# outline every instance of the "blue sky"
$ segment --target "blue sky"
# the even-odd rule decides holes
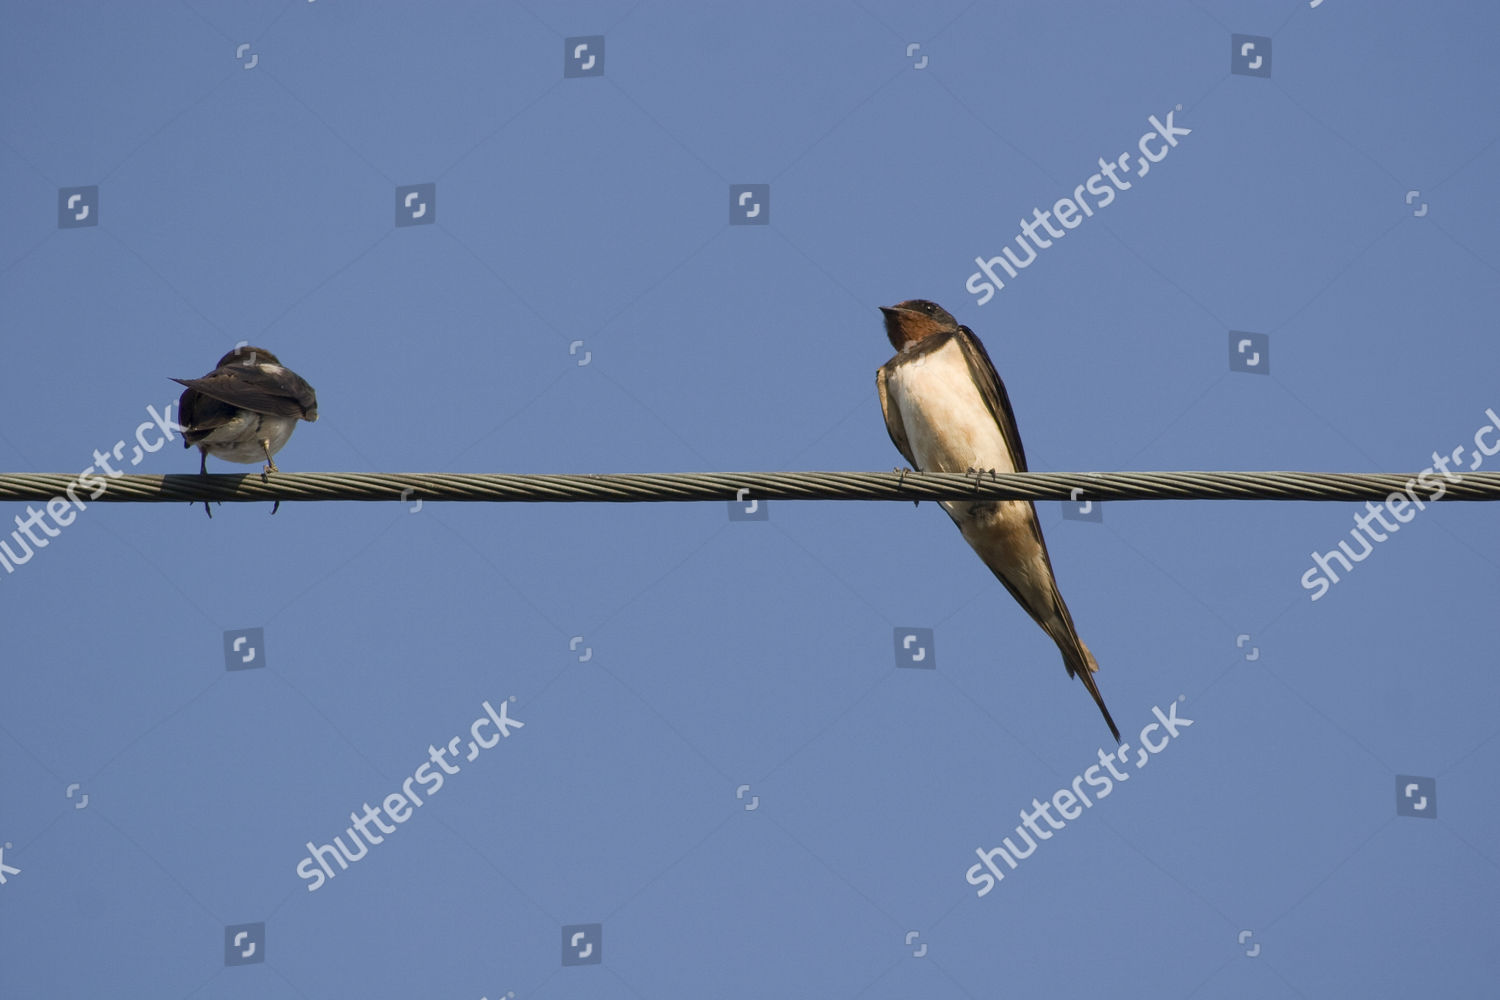
[[[1500,528],[1487,504],[1429,504],[1313,599],[1303,576],[1356,530],[1357,504],[1113,502],[1093,521],[1039,505],[1056,572],[1128,746],[1108,796],[1070,804],[1069,790],[1099,791],[1109,733],[1055,651],[932,504],[771,502],[762,520],[731,518],[730,504],[392,504],[264,504],[92,504],[0,577],[0,992],[7,995],[603,997],[1080,995],[1104,990],[1181,997],[1472,995],[1500,973],[1490,934],[1500,882],[1495,604]],[[993,4],[396,4],[281,2],[25,6],[0,44],[0,289],[7,329],[0,470],[75,474],[137,429],[241,340],[274,351],[318,390],[320,413],[277,456],[282,471],[551,473],[889,469],[901,463],[879,414],[873,372],[891,355],[876,307],[919,296],[939,301],[980,335],[1008,387],[1033,470],[1268,469],[1418,472],[1459,448],[1482,468],[1497,386],[1500,73],[1490,52],[1500,17],[1476,4],[1319,3]],[[969,279],[1029,221],[1049,244],[986,298]],[[1082,186],[1093,210],[1054,240],[1035,222]],[[1024,844],[1031,813],[1035,850],[986,886],[978,852]],[[173,440],[127,471],[194,473],[198,457]],[[1129,154],[1108,204],[1087,183]],[[903,637],[917,631],[928,670],[899,665]],[[330,861],[336,836],[358,860]]]

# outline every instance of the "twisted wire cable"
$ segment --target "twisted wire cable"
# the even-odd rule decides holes
[[[359,501],[364,502],[683,502],[753,500],[846,500],[869,501],[988,499],[993,500],[1202,500],[1381,501],[1398,492],[1418,501],[1500,501],[1500,472],[1453,472],[1448,478],[1431,474],[1387,474],[1278,471],[1155,471],[1092,473],[953,474],[894,472],[765,472],[594,474],[274,473],[263,483],[259,474],[74,476],[58,474],[0,474],[0,501],[46,501],[55,498],[88,503],[175,502]]]

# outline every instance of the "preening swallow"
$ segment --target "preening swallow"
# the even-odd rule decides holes
[[[979,338],[944,309],[928,300],[910,300],[882,309],[887,335],[897,354],[878,370],[876,383],[889,436],[910,465],[919,472],[1026,472],[1026,461],[1007,392]],[[1092,676],[1099,667],[1078,634],[1059,590],[1034,507],[1031,501],[941,501],[968,543],[1026,611],[1057,644],[1069,675],[1078,676],[1093,698],[1117,742],[1121,737]]]
[[[261,479],[278,470],[273,457],[287,443],[299,420],[317,421],[316,392],[302,377],[281,365],[277,356],[262,348],[241,346],[223,356],[213,371],[198,379],[172,379],[186,387],[179,400],[178,422],[184,433],[185,447],[197,446],[201,451],[200,474],[206,474],[206,458],[211,454],[223,460],[244,464],[265,463]]]

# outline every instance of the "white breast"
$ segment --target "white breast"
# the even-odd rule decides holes
[[[956,337],[939,349],[894,367],[888,374],[887,389],[890,400],[899,413],[915,463],[921,472],[964,472],[970,469],[1015,472],[1003,433],[974,382],[961,347]]]
[[[199,446],[207,449],[208,453],[226,461],[247,464],[265,461],[267,449],[273,457],[287,443],[298,422],[295,418],[275,417],[241,410],[236,416],[196,442]],[[268,442],[268,448],[262,448],[261,440]]]

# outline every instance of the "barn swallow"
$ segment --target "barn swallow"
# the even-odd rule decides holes
[[[888,338],[898,353],[876,373],[879,396],[889,436],[911,466],[921,472],[1027,472],[1026,461],[1007,391],[978,337],[943,308],[927,300],[911,300],[881,309]],[[1058,586],[1032,501],[940,501],[966,540],[1022,607],[1057,644],[1069,676],[1078,676],[1093,698],[1118,743],[1120,736],[1092,675],[1098,668],[1094,657],[1080,639]]]
[[[264,349],[242,345],[222,357],[213,371],[198,379],[171,379],[186,387],[179,400],[178,422],[184,433],[184,447],[197,446],[201,451],[200,474],[206,474],[206,459],[210,454],[227,461],[251,465],[265,459],[262,480],[278,470],[272,457],[287,443],[299,420],[317,421],[316,391],[302,378],[280,364],[278,357]],[[278,500],[271,513],[280,508]]]

